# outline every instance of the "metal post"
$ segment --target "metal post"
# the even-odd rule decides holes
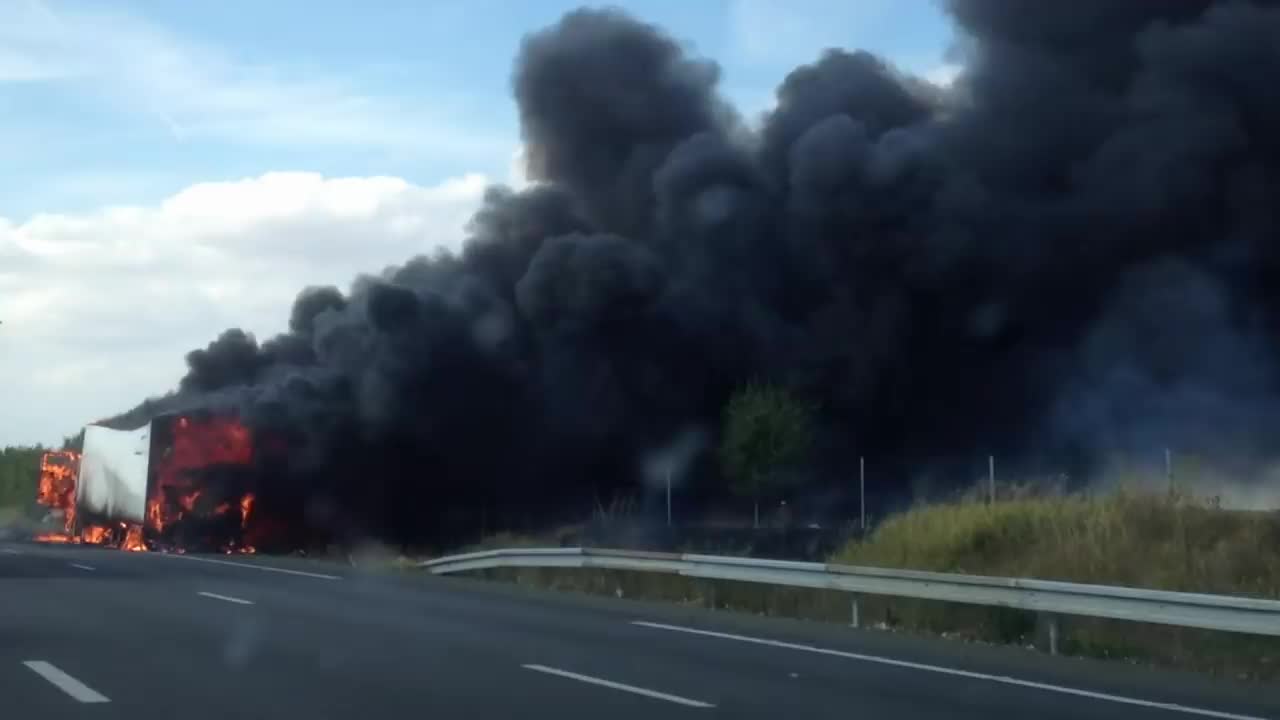
[[[668,528],[672,526],[672,515],[671,492],[671,469],[668,465],[666,472],[666,504],[667,524]]]
[[[855,594],[851,596],[851,627],[856,629],[860,627],[859,608],[859,596]]]
[[[1055,656],[1058,654],[1058,645],[1059,625],[1058,616],[1055,614],[1049,614],[1047,618],[1047,622],[1049,653]]]
[[[865,458],[860,456],[859,460],[860,472],[860,529],[864,534],[867,528],[866,521],[865,486]]]
[[[1168,485],[1169,492],[1172,494],[1174,490],[1173,473],[1171,457],[1171,450],[1167,447],[1165,450],[1165,473]]]
[[[995,477],[994,462],[994,456],[989,454],[989,493],[990,503],[993,504],[996,502]]]

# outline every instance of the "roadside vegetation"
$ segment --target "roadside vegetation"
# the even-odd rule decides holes
[[[1280,599],[1280,513],[1225,510],[1213,499],[1201,499],[1182,491],[1162,492],[1143,491],[1122,487],[1102,495],[1041,493],[1032,488],[1012,489],[1008,498],[992,504],[966,498],[952,503],[921,506],[886,520],[866,542],[848,545],[831,562],[987,575],[1027,577],[1089,583]],[[1274,679],[1280,676],[1280,640],[1152,625],[1073,618],[1065,620],[1060,647],[1065,653],[1194,668],[1223,674]],[[880,601],[871,615],[890,625],[995,642],[1026,642],[1036,634],[1034,615],[995,608],[969,608],[917,601]]]
[[[1178,491],[1167,494],[1122,488],[1105,494],[1036,494],[1032,489],[993,504],[969,499],[943,504],[921,506],[887,519],[865,543],[852,543],[832,558],[832,562],[992,575],[1029,577],[1174,590],[1280,598],[1280,513],[1223,510],[1215,502]]]
[[[45,449],[38,447],[4,447],[0,452],[0,516],[19,514],[34,503],[38,481],[40,458]]]
[[[1233,511],[1182,492],[1150,492],[1123,488],[1103,494],[1067,494],[1028,487],[1003,489],[996,504],[986,502],[976,493],[949,502],[919,505],[886,520],[863,542],[850,543],[829,560],[839,563],[1004,576],[1016,576],[1185,591],[1232,594],[1280,599],[1280,513]],[[1241,678],[1280,680],[1280,640],[1128,622],[1065,618],[1059,643],[1061,653],[1197,670]],[[674,602],[749,613],[848,623],[851,615],[850,596],[838,592],[796,589],[618,571],[520,569],[487,572],[488,577],[558,589]],[[1034,614],[1012,610],[902,599],[863,597],[860,605],[861,623],[881,630],[938,634],[962,640],[1032,646],[1043,639]],[[505,537],[485,547],[527,545],[532,539]]]

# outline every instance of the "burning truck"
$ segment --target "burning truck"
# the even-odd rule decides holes
[[[38,535],[37,540],[105,545],[130,550],[253,552],[281,526],[258,513],[257,486],[263,478],[263,458],[252,432],[232,416],[183,414],[158,417],[138,429],[123,430],[94,425],[85,428],[82,454],[66,451],[45,454],[42,462],[37,501],[62,514],[63,531]]]

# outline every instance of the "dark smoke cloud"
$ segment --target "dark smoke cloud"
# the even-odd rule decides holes
[[[298,461],[282,484],[346,510],[350,522],[401,541],[580,515],[616,492],[636,492],[647,456],[690,430],[712,433],[729,391],[753,376],[785,383],[821,404],[819,450],[809,471],[814,491],[846,482],[861,453],[885,467],[964,462],[988,454],[1086,466],[1111,454],[1156,452],[1163,447],[1262,457],[1277,425],[1278,213],[1280,206],[1280,11],[1273,1],[950,0],[966,67],[953,89],[937,88],[861,51],[828,50],[787,76],[761,126],[749,129],[717,92],[718,68],[653,27],[614,11],[580,10],[527,37],[516,58],[513,85],[534,188],[489,191],[460,253],[423,257],[354,283],[349,292],[309,288],[298,297],[285,335],[261,343],[235,329],[188,356],[189,372],[175,393],[133,410],[132,420],[174,407],[234,407],[256,426],[294,438]],[[692,463],[692,497],[715,498],[724,492],[706,452]]]
[[[713,62],[688,57],[679,45],[654,26],[643,24],[616,12],[581,10],[567,14],[556,26],[528,36],[522,44],[513,83],[530,164],[529,177],[557,182],[579,198],[589,219],[613,231],[634,232],[647,228],[652,206],[653,173],[675,145],[698,132],[720,128],[734,121],[728,107],[714,94],[720,68]]]

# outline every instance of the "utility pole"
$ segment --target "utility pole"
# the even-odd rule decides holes
[[[859,471],[860,487],[860,529],[865,535],[866,527],[866,515],[865,492],[865,458],[860,456],[859,461],[860,473]]]

